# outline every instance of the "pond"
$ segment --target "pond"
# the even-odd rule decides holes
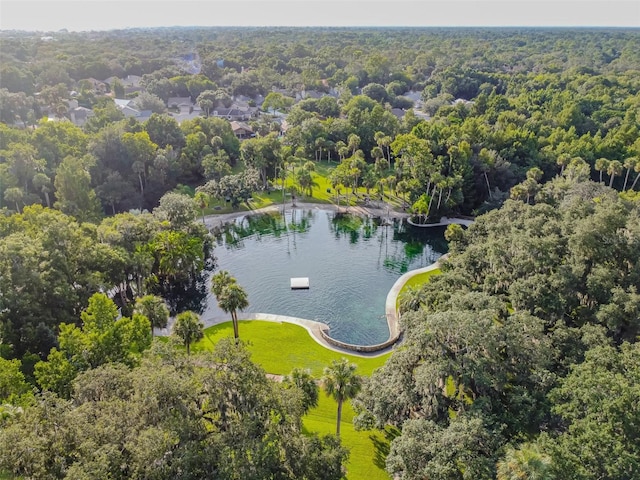
[[[380,218],[370,218],[314,208],[288,210],[285,214],[275,213],[244,216],[214,231],[215,243],[216,270],[227,270],[248,293],[249,307],[247,312],[278,314],[319,321],[329,325],[331,337],[344,342],[365,345],[381,343],[389,337],[384,307],[387,294],[397,279],[409,270],[430,265],[447,251],[443,227],[425,228],[413,227],[401,220],[388,221]],[[202,318],[207,326],[231,317],[218,308],[215,297],[209,293]],[[291,277],[309,277],[310,286],[309,290],[290,290]]]

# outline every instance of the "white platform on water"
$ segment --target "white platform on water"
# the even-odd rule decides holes
[[[290,282],[291,285],[291,289],[309,289],[309,278],[307,277],[299,277],[295,278],[291,278]]]

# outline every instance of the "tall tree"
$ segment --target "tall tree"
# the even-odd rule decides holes
[[[153,337],[155,327],[161,329],[167,327],[169,316],[169,310],[162,298],[154,295],[146,295],[137,298],[135,303],[134,312],[143,315],[149,319],[151,326],[151,333]]]
[[[294,368],[291,373],[283,378],[283,384],[289,387],[294,387],[299,389],[303,395],[303,408],[306,414],[311,408],[318,406],[319,394],[319,388],[309,369]]]
[[[337,413],[336,436],[340,437],[340,427],[343,404],[344,401],[355,397],[362,387],[362,378],[356,374],[357,365],[350,363],[347,359],[343,358],[340,360],[333,360],[330,366],[325,367],[323,376],[321,380],[323,388],[327,395],[332,396],[338,403]]]
[[[74,216],[80,221],[97,221],[101,216],[100,209],[100,205],[95,192],[91,186],[91,175],[88,169],[94,164],[89,157],[79,158],[70,156],[65,158],[57,169],[54,183],[56,190],[56,195],[57,199],[54,206],[66,214]]]
[[[623,169],[623,164],[617,160],[613,160],[609,162],[607,168],[607,172],[610,176],[609,187],[612,187],[615,177],[621,174]]]
[[[217,297],[219,307],[226,312],[231,314],[234,331],[234,336],[236,340],[239,338],[239,329],[237,313],[238,310],[244,310],[249,305],[246,291],[234,281],[234,282],[224,287]]]
[[[199,315],[191,311],[186,311],[177,315],[175,322],[172,329],[174,334],[181,339],[186,348],[187,355],[190,355],[190,348],[191,344],[203,338],[204,334],[203,330],[204,326],[200,319]]]

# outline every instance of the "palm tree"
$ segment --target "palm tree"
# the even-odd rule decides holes
[[[569,154],[560,154],[557,158],[555,163],[561,167],[560,174],[560,176],[562,176],[564,172],[565,167],[570,163],[571,157]]]
[[[634,168],[634,172],[637,173],[637,174],[630,188],[630,190],[634,190],[635,187],[637,182],[640,177],[640,158],[638,158]]]
[[[187,354],[190,355],[190,345],[195,342],[203,338],[204,334],[203,332],[204,326],[200,319],[199,315],[197,313],[190,311],[186,311],[179,314],[176,318],[176,320],[173,326],[173,333],[181,339],[186,347]]]
[[[623,165],[620,161],[616,160],[610,161],[607,170],[607,172],[610,176],[609,187],[612,187],[613,182],[615,177],[621,174],[623,169]]]
[[[624,167],[627,169],[626,173],[623,187],[623,191],[626,191],[629,175],[631,170],[634,169],[638,160],[636,157],[629,157],[624,160]]]
[[[20,214],[20,206],[19,204],[24,202],[24,191],[19,187],[12,187],[6,189],[4,193],[4,198],[7,202],[14,203],[16,208],[16,212]]]
[[[51,205],[49,193],[52,193],[51,179],[44,173],[40,172],[35,174],[32,180],[33,186],[44,194],[48,209]]]
[[[144,196],[144,189],[143,174],[145,170],[145,164],[141,161],[137,161],[133,162],[132,167],[133,172],[137,174],[139,181],[141,196]]]
[[[478,156],[479,163],[479,167],[482,172],[486,182],[488,190],[488,195],[490,200],[492,200],[492,195],[491,188],[488,176],[488,172],[492,170],[495,166],[497,155],[496,151],[483,148],[480,152]]]
[[[327,394],[333,397],[338,402],[336,435],[340,437],[340,427],[343,402],[352,398],[359,392],[362,386],[362,377],[356,374],[357,365],[349,362],[345,357],[340,360],[333,360],[330,366],[325,367],[322,379],[323,388]]]
[[[145,295],[145,296],[137,298],[135,303],[134,312],[141,314],[148,318],[151,324],[152,338],[154,333],[154,328],[166,328],[169,316],[169,311],[163,299],[160,297],[153,295]]]
[[[599,182],[603,184],[603,172],[607,170],[609,165],[609,160],[605,158],[600,158],[595,161],[595,170],[599,172]]]
[[[212,276],[211,281],[211,292],[218,298],[224,288],[233,283],[236,283],[236,279],[231,276],[229,272],[225,270],[222,270]]]
[[[419,286],[408,286],[404,292],[400,295],[399,300],[398,309],[401,314],[411,311],[417,311],[426,302],[426,295],[423,289]]]
[[[209,204],[209,197],[205,192],[201,191],[197,191],[194,196],[194,200],[196,204],[201,211],[203,224],[205,223],[205,219],[204,212],[205,208],[207,208]]]
[[[353,133],[348,136],[347,141],[347,145],[350,151],[352,156],[355,155],[356,151],[359,146],[361,142],[361,138],[357,135]]]
[[[234,281],[234,282],[223,288],[219,296],[217,296],[218,306],[224,311],[231,314],[234,331],[234,337],[236,340],[239,338],[237,310],[242,310],[249,306],[246,291]]]
[[[510,447],[506,450],[505,457],[497,465],[497,480],[553,480],[555,477],[551,471],[551,458],[540,451],[536,445],[524,444],[518,449]]]

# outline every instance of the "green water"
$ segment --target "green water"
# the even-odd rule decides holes
[[[278,314],[320,321],[329,324],[331,336],[344,342],[360,344],[375,344],[386,340],[389,335],[384,309],[386,297],[393,284],[406,271],[430,265],[447,251],[443,227],[417,228],[397,220],[388,225],[380,219],[341,214],[317,208],[309,210],[292,210],[283,215],[278,213],[241,217],[215,233],[216,245],[214,252],[216,259],[216,270],[228,270],[248,292],[249,306],[246,312]],[[202,318],[208,325],[230,317],[218,308],[214,297],[210,294]],[[291,291],[290,277],[309,277],[311,289]]]

